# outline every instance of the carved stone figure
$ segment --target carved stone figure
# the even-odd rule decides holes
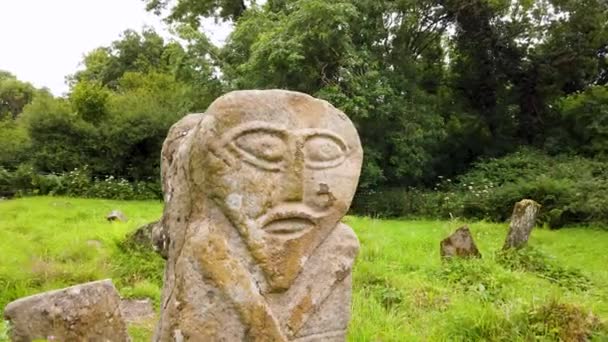
[[[165,207],[162,223],[169,235],[170,243],[161,308],[161,317],[155,336],[155,341],[344,341],[350,315],[352,266],[360,245],[352,229],[340,222],[350,206],[358,181],[362,160],[362,149],[356,130],[347,116],[328,103],[300,93],[280,90],[231,92],[217,99],[203,115],[189,115],[173,126],[163,147],[162,167]]]

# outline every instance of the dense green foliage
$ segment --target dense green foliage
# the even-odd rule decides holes
[[[22,164],[13,172],[0,168],[0,196],[50,195],[59,196],[64,195],[69,196],[91,198],[120,199],[162,199],[162,194],[159,182],[134,181],[130,182],[123,178],[117,178],[110,176],[103,178],[93,177],[88,167],[77,169],[61,174],[39,174],[30,165]]]
[[[97,49],[85,56],[84,61],[85,68],[70,77],[71,91],[66,98],[57,98],[46,92],[41,91],[29,97],[18,114],[13,114],[13,119],[0,121],[0,131],[5,132],[0,139],[4,143],[0,155],[0,166],[10,170],[16,169],[20,163],[27,162],[43,173],[63,173],[87,166],[93,176],[101,178],[109,176],[135,181],[158,182],[160,148],[170,126],[188,112],[204,111],[213,98],[219,95],[220,83],[212,74],[212,67],[204,57],[199,58],[201,48],[197,46],[188,51],[176,42],[165,43],[159,35],[146,28],[141,34],[127,30],[121,39],[115,42],[111,46]]]
[[[347,217],[347,223],[354,228],[361,242],[361,250],[353,272],[353,308],[348,341],[584,341],[593,338],[599,342],[608,339],[608,256],[604,249],[608,241],[608,232],[599,229],[575,228],[556,230],[537,229],[532,232],[529,248],[498,254],[506,234],[506,224],[473,223],[469,226],[484,259],[440,262],[438,242],[463,223],[456,221],[394,221]],[[153,252],[130,244],[124,237],[140,226],[158,218],[162,210],[161,202],[93,200],[63,197],[33,197],[0,202],[3,218],[0,222],[0,260],[7,261],[0,264],[0,310],[10,301],[23,296],[88,281],[111,277],[122,296],[133,298],[151,298],[157,308],[162,284],[163,260]],[[129,330],[134,341],[149,341],[156,318],[147,323],[131,326]],[[105,221],[105,214],[114,209],[121,209],[129,219],[127,223]],[[0,320],[0,341],[7,339]]]
[[[407,188],[384,190],[361,191],[353,206],[354,213],[363,213],[384,217],[430,217],[449,218],[456,217],[497,221],[507,220],[510,216],[514,203],[524,198],[532,198],[542,205],[539,217],[540,222],[553,228],[557,228],[567,224],[576,224],[588,222],[608,223],[608,199],[606,195],[608,188],[608,162],[569,155],[552,157],[536,150],[522,150],[500,158],[491,158],[475,163],[470,171],[453,179],[441,177],[433,189]]]
[[[514,201],[528,195],[543,204],[543,220],[556,227],[571,222],[607,221],[608,211],[600,194],[606,187],[606,178],[598,174],[608,158],[608,3],[600,0],[380,0],[271,0],[261,3],[239,0],[144,0],[148,9],[165,18],[176,38],[164,39],[148,27],[139,32],[129,30],[109,46],[99,47],[85,55],[82,69],[69,76],[70,92],[59,98],[18,80],[9,73],[0,72],[0,167],[11,173],[23,165],[43,174],[62,174],[87,167],[91,180],[112,177],[130,182],[158,182],[160,147],[170,125],[189,112],[201,112],[221,93],[235,89],[280,88],[302,91],[328,100],[351,116],[360,134],[366,155],[357,200],[358,213],[389,215],[447,215],[498,220],[506,218]],[[444,180],[454,178],[456,186],[485,185],[484,165],[497,165],[490,177],[513,177],[512,170],[499,168],[503,164],[516,165],[517,153],[524,147],[537,152],[526,153],[518,178],[498,184],[488,193],[450,187]],[[223,46],[214,46],[199,27],[204,19],[230,21],[235,27]],[[561,166],[543,169],[542,163]],[[430,193],[439,182],[437,194]],[[97,196],[94,191],[84,196]]]

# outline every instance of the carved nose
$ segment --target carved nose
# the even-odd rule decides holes
[[[284,199],[287,201],[301,201],[303,198],[303,179],[304,161],[303,144],[301,141],[297,141],[295,145],[295,150],[293,154],[293,158],[286,171],[286,176],[284,180]]]

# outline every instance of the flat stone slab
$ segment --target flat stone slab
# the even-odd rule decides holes
[[[59,290],[51,291],[19,299],[8,304],[5,309],[4,314],[5,319],[9,321],[11,340],[16,342],[40,339],[62,341],[129,341],[126,326],[120,310],[120,297],[110,279],[77,285]]]

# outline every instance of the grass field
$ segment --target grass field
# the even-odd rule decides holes
[[[353,313],[349,336],[350,341],[486,341],[583,340],[608,341],[608,230],[578,227],[552,231],[538,228],[533,232],[529,248],[517,253],[497,254],[507,230],[507,224],[469,223],[471,230],[483,256],[481,260],[440,262],[438,242],[464,222],[432,221],[397,221],[350,217],[346,221],[357,231],[362,247],[354,273]],[[159,217],[162,209],[162,203],[151,201],[117,201],[51,197],[34,197],[0,202],[0,309],[16,298],[43,291],[103,278],[112,278],[123,297],[149,297],[158,303],[162,281],[163,261],[153,253],[125,248],[121,243],[127,233]],[[151,328],[151,324],[129,327],[134,341],[149,340]],[[130,219],[125,223],[107,223],[104,216],[113,209],[121,209]],[[0,340],[6,340],[6,327],[0,323]]]

